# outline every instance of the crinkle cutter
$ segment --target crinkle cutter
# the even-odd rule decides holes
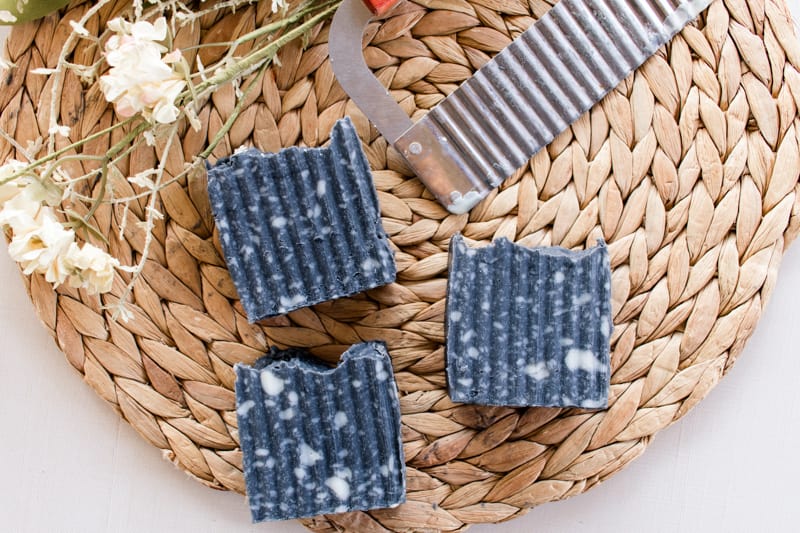
[[[417,122],[413,123],[369,69],[363,57],[362,37],[372,17],[386,14],[399,0],[344,0],[334,16],[329,39],[329,53],[336,78],[344,89],[382,134],[404,157],[423,183],[450,212],[465,213],[596,103],[709,5],[711,0],[561,0],[540,19]]]

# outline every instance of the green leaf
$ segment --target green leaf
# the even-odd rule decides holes
[[[16,24],[40,18],[51,13],[68,4],[70,0],[0,0],[0,24],[5,25],[12,24]]]

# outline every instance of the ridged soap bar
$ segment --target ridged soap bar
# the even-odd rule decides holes
[[[459,234],[451,239],[446,311],[446,357],[449,394],[453,401],[486,405],[603,408],[607,406],[610,375],[609,342],[612,329],[609,256],[605,244],[598,240],[598,246],[582,251],[572,251],[557,247],[527,248],[502,239],[482,248],[469,248]]]
[[[249,320],[255,321],[332,299],[348,296],[392,282],[396,274],[394,259],[381,223],[379,207],[370,169],[359,139],[349,117],[337,122],[332,131],[330,146],[326,148],[288,148],[272,155],[252,149],[222,159],[209,169],[208,191],[227,266]]]
[[[236,394],[239,434],[247,493],[253,521],[280,520],[351,511],[393,507],[405,501],[405,475],[398,396],[389,356],[383,343],[369,342],[352,346],[342,357],[340,364],[335,369],[323,365],[301,350],[272,350],[252,366],[236,365]]]

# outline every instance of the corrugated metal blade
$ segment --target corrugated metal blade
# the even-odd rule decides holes
[[[445,206],[457,213],[470,208],[569,126],[708,6],[709,0],[562,0],[552,9],[405,133],[399,141],[407,147],[415,136],[438,139],[473,185],[469,191],[454,183],[451,198],[436,178],[433,187],[426,183]],[[403,155],[415,166],[414,154],[407,151]]]

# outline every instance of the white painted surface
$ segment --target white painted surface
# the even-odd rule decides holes
[[[573,499],[536,508],[528,516],[504,524],[475,526],[475,533],[546,532],[793,531],[800,522],[800,507],[796,502],[796,480],[800,478],[800,363],[800,243],[788,251],[774,295],[756,331],[734,368],[709,397],[681,421],[658,435],[644,455],[605,484]],[[0,530],[11,532],[227,532],[304,532],[296,522],[251,526],[243,497],[207,489],[169,465],[80,380],[38,322],[14,267],[4,248],[0,254],[2,349],[0,356],[0,468],[4,476],[0,491]],[[800,8],[797,0],[789,0],[797,20]]]

